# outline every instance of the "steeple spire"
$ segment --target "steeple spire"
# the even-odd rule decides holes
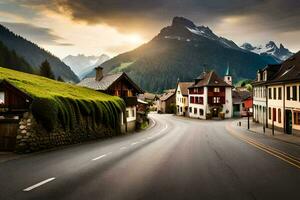
[[[226,76],[231,76],[230,68],[228,62],[227,65],[227,69],[225,75]]]

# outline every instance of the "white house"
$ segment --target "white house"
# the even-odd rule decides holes
[[[220,117],[223,113],[225,118],[231,118],[233,114],[232,89],[232,85],[231,87],[232,80],[229,73],[225,76],[224,80],[217,75],[213,70],[209,72],[203,72],[200,76],[196,78],[194,83],[188,88],[189,94],[188,93],[189,105],[189,116],[193,118],[207,119],[209,118]]]
[[[254,100],[253,104],[254,110],[254,121],[265,124],[268,128],[274,126],[276,129],[281,130],[288,134],[300,134],[300,51],[279,65],[269,65],[262,70],[258,71],[256,81],[253,85],[254,91]]]
[[[176,92],[175,90],[176,98],[176,114],[179,115],[184,116],[188,116],[188,87],[192,86],[193,82],[179,82],[177,85]]]

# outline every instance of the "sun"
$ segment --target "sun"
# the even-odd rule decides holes
[[[141,44],[143,41],[142,37],[140,35],[136,34],[132,34],[127,37],[127,41],[131,44]]]

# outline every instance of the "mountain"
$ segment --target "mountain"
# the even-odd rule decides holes
[[[65,64],[58,58],[53,55],[35,44],[27,40],[22,37],[15,34],[5,27],[0,24],[0,41],[11,50],[15,51],[19,55],[23,57],[29,64],[35,72],[38,72],[40,66],[43,61],[47,59],[51,66],[54,74],[57,78],[58,76],[62,77],[65,81],[78,82],[79,80],[78,78],[70,68],[70,67]]]
[[[191,81],[199,75],[203,70],[203,68],[209,69],[213,69],[221,76],[225,74],[227,65],[230,65],[232,74],[236,81],[243,79],[251,79],[255,78],[256,71],[262,67],[269,63],[278,63],[275,59],[269,56],[259,55],[242,49],[232,41],[218,36],[210,29],[204,26],[197,26],[191,21],[182,17],[174,17],[171,26],[164,27],[157,36],[147,43],[131,51],[119,55],[105,62],[101,65],[104,69],[104,73],[109,73],[113,72],[124,71],[138,84],[144,89],[150,92],[160,92],[168,88],[174,88],[178,79],[181,81]],[[92,72],[89,76],[93,76]]]
[[[11,52],[0,40],[0,66],[3,67],[19,71],[30,73],[34,73],[34,71],[30,66],[23,58],[16,54],[16,52],[12,50]]]
[[[88,74],[89,72],[93,71],[94,68],[100,65],[104,62],[108,60],[109,60],[109,56],[103,54],[99,56],[86,56],[82,54],[78,54],[77,56],[69,55],[66,57],[62,59],[62,61],[71,67],[71,68],[79,78],[81,78]]]
[[[279,48],[273,41],[269,41],[268,43],[264,45],[254,46],[249,43],[245,43],[242,45],[241,46],[242,49],[256,53],[262,55],[269,55],[274,57],[274,58],[279,60],[279,62],[283,61],[287,59],[294,54],[291,52],[281,44],[280,44]]]

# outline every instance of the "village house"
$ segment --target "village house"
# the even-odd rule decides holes
[[[99,66],[99,67],[95,68],[96,70],[96,76],[83,79],[78,85],[86,87],[111,95],[121,97],[125,101],[126,107],[126,111],[121,117],[122,132],[133,132],[136,128],[137,110],[137,106],[138,102],[137,99],[137,95],[145,92],[137,86],[127,75],[126,73],[122,72],[120,73],[103,75],[103,68]],[[125,114],[126,117],[122,116]]]
[[[148,102],[149,108],[154,111],[157,111],[157,107],[159,99],[159,95],[151,93],[146,92],[142,94],[140,94],[138,95],[138,99],[140,99],[140,100]]]
[[[274,124],[274,128],[275,128],[289,134],[300,134],[300,62],[300,51],[279,65],[268,65],[263,69],[258,71],[257,76],[257,80],[253,83],[254,99],[253,105],[254,113],[254,121],[261,123],[267,127],[271,128]]]
[[[188,87],[189,87],[194,83],[192,82],[178,82],[175,93],[176,95],[176,114],[182,116],[188,116]]]
[[[157,108],[158,113],[174,113],[175,111],[174,109],[176,105],[176,99],[175,90],[171,89],[172,90],[168,90],[163,94],[162,95],[159,100]]]
[[[0,143],[0,151],[11,151],[15,150],[16,142],[17,132],[19,128],[19,122],[25,112],[28,112],[33,99],[28,95],[5,80],[1,80],[0,85]]]
[[[226,118],[231,118],[233,114],[232,93],[232,79],[228,69],[224,78],[224,80],[219,77],[214,71],[204,72],[199,76],[195,79],[194,83],[188,88],[189,110],[189,116],[193,118],[208,119],[217,117]]]
[[[235,89],[232,91],[233,107],[233,116],[236,117],[240,117],[247,116],[252,114],[253,102],[252,92],[250,92],[246,90],[241,90]]]

